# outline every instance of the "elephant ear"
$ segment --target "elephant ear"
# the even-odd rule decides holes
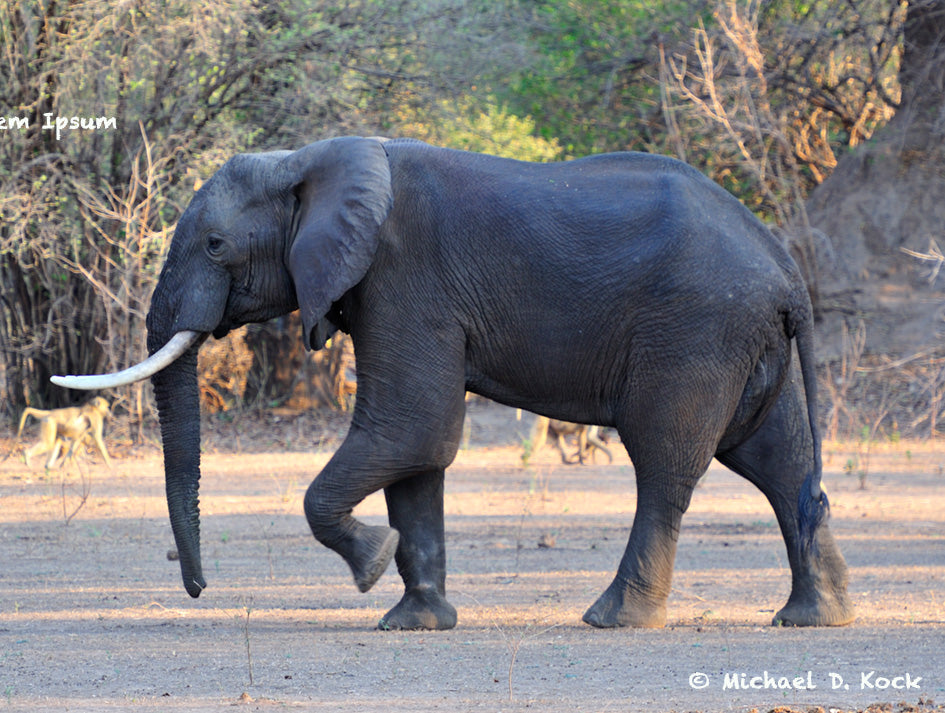
[[[295,232],[288,255],[288,268],[293,280],[302,320],[304,342],[307,349],[320,349],[333,329],[325,329],[324,318],[333,303],[361,280],[372,263],[378,244],[379,227],[386,220],[393,203],[390,170],[386,152],[379,140],[348,137],[317,142],[292,153],[283,160],[283,177],[298,198]]]

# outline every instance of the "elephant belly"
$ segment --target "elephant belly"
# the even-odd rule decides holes
[[[489,360],[466,359],[466,390],[503,404],[565,421],[603,425],[613,425],[613,408],[608,395],[611,391],[600,369],[590,369],[590,360],[575,360],[573,354],[563,359],[547,358],[555,352],[549,344],[544,358],[531,358],[522,351],[499,365]]]

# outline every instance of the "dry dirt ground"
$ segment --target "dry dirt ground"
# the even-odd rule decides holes
[[[342,561],[312,539],[301,512],[303,491],[337,444],[337,432],[317,432],[306,420],[271,419],[265,428],[242,422],[218,425],[206,446],[201,493],[203,557],[209,589],[196,601],[182,590],[164,499],[161,457],[156,450],[114,445],[112,472],[91,455],[64,473],[25,469],[18,451],[0,465],[0,709],[39,711],[169,710],[174,711],[304,710],[411,711],[677,711],[860,710],[887,701],[886,710],[945,711],[945,464],[945,446],[933,443],[874,444],[872,448],[827,444],[825,480],[833,501],[833,527],[847,560],[859,619],[846,629],[776,629],[767,624],[789,593],[790,573],[774,516],[759,491],[716,464],[697,490],[681,535],[666,629],[597,631],[580,623],[583,611],[609,583],[623,549],[635,507],[632,469],[622,449],[613,465],[563,466],[550,447],[523,463],[519,443],[529,426],[509,409],[471,404],[467,440],[447,478],[448,590],[459,611],[458,628],[447,632],[381,632],[374,624],[399,599],[400,585],[393,566],[370,593],[358,594]],[[373,495],[358,510],[365,521],[385,521],[384,499]],[[854,472],[866,470],[866,490]],[[0,458],[13,445],[2,440]]]

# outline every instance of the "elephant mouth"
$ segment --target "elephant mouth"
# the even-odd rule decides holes
[[[221,339],[225,337],[231,331],[235,328],[235,325],[225,324],[221,323],[211,332],[212,336],[216,339]]]

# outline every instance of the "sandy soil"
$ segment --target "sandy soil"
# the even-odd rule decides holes
[[[248,433],[240,423],[219,426],[231,439],[208,440],[201,491],[203,556],[209,589],[196,601],[182,590],[164,500],[161,455],[113,446],[116,465],[111,472],[92,456],[63,472],[28,471],[17,454],[0,465],[0,707],[12,710],[338,710],[350,704],[359,711],[737,711],[791,709],[857,710],[884,701],[888,710],[945,710],[945,682],[945,445],[911,443],[875,444],[870,451],[830,443],[825,450],[826,481],[833,503],[833,527],[851,569],[851,591],[860,616],[854,625],[840,629],[790,630],[767,626],[789,593],[790,575],[774,515],[758,490],[716,465],[696,493],[681,536],[666,629],[597,631],[580,623],[581,614],[610,581],[626,540],[635,505],[632,469],[623,451],[613,465],[563,466],[549,447],[522,464],[519,442],[529,428],[512,410],[470,406],[468,441],[448,475],[446,500],[450,598],[459,610],[459,627],[449,632],[379,632],[373,626],[399,598],[400,584],[393,567],[369,594],[358,594],[341,559],[313,541],[302,515],[301,496],[337,441],[287,417],[265,435]],[[374,495],[359,507],[365,521],[385,521],[384,499]],[[731,688],[725,681],[750,684],[790,688]],[[867,470],[865,488],[850,471]],[[241,443],[239,454],[231,452],[234,432]],[[0,440],[0,455],[12,445]]]

